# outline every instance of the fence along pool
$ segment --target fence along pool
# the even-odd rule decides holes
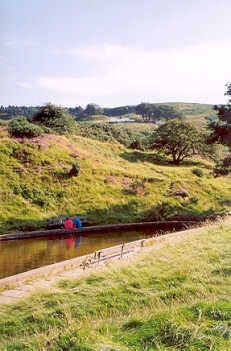
[[[150,237],[154,235],[158,235],[158,231],[151,228],[146,228],[139,230],[130,230],[90,233],[77,233],[70,235],[55,236],[22,240],[18,240],[0,241],[0,279],[30,270],[36,268],[51,264],[92,253],[98,250],[141,239]]]

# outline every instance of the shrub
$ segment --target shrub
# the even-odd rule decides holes
[[[219,162],[217,163],[215,168],[214,169],[214,173],[216,177],[220,175],[229,175],[227,174],[231,173],[231,156],[226,156],[228,157],[224,158],[222,162]]]
[[[104,142],[115,142],[117,141],[127,146],[129,146],[136,136],[135,133],[128,129],[123,127],[117,126],[112,126],[111,124],[107,123],[95,123],[82,126],[81,127],[79,133],[83,136],[98,140]]]
[[[65,110],[62,108],[51,104],[47,104],[39,109],[39,111],[33,116],[32,121],[44,127],[49,128],[46,130],[51,131],[60,134],[65,134],[73,132],[76,128],[77,125],[74,119],[71,115],[67,114]]]
[[[38,126],[31,123],[23,116],[18,116],[11,120],[8,127],[8,131],[11,137],[27,138],[31,138],[36,137],[43,135],[43,133],[42,129]]]
[[[5,121],[0,119],[0,126],[6,126],[7,124]]]
[[[204,175],[202,170],[198,168],[196,168],[192,170],[192,173],[198,176],[198,177],[202,177]]]
[[[70,176],[68,177],[78,176],[81,170],[81,167],[79,162],[77,161],[73,163],[72,162],[72,166],[71,170],[70,170],[68,175]]]
[[[141,150],[145,150],[145,149],[147,145],[146,140],[143,138],[139,138],[141,139],[137,139],[132,142],[129,146],[129,148],[134,149]]]
[[[231,166],[231,156],[227,156],[227,157],[223,159],[223,163],[224,167],[227,167]]]
[[[49,204],[49,198],[52,195],[43,190],[35,187],[34,186],[29,184],[24,184],[14,183],[10,185],[12,189],[14,194],[22,196],[25,199],[31,202],[32,203],[37,205],[41,207],[47,207]]]

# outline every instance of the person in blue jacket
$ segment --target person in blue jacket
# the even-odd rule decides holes
[[[82,227],[82,224],[80,220],[77,216],[74,216],[74,227],[78,228]]]

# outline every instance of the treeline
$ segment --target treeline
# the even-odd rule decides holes
[[[73,107],[67,108],[63,108],[66,112],[74,117],[77,121],[81,121],[88,120],[90,116],[95,115],[116,116],[120,116],[128,114],[136,114],[141,116],[142,120],[148,122],[155,122],[159,120],[167,120],[171,119],[176,118],[182,119],[183,114],[173,106],[166,104],[162,104],[142,103],[135,106],[129,105],[112,108],[103,108],[96,104],[88,104],[85,109],[80,106]],[[31,106],[28,107],[24,106],[15,106],[11,105],[7,107],[1,106],[0,109],[0,119],[8,120],[13,118],[16,116],[23,116],[27,118],[33,118],[33,115],[41,108],[38,106],[35,107]]]
[[[175,115],[175,112],[171,109],[167,109],[170,117],[166,118],[166,107],[149,104],[142,103],[136,107],[136,111],[145,119],[152,119],[164,117],[167,119],[156,128],[148,135],[135,135],[126,129],[115,128],[107,123],[85,124],[77,123],[77,120],[67,112],[69,110],[50,104],[48,104],[40,108],[33,114],[32,118],[27,118],[23,116],[17,116],[11,120],[7,127],[10,137],[27,138],[31,138],[41,136],[48,133],[67,134],[73,134],[100,140],[101,141],[111,141],[116,140],[121,143],[134,149],[148,150],[149,149],[157,150],[159,156],[163,155],[168,158],[171,158],[171,162],[176,165],[180,164],[184,159],[194,155],[203,155],[213,157],[215,145],[222,144],[226,145],[230,152],[231,144],[231,98],[226,105],[213,106],[217,114],[216,120],[210,122],[206,129],[200,129],[191,123],[180,118],[179,114]],[[231,173],[231,157],[229,151],[227,155],[216,167],[216,175],[224,175]],[[226,95],[231,96],[231,84],[228,84]],[[89,106],[86,107],[87,113],[92,112]]]
[[[30,107],[24,106],[19,106],[9,105],[8,107],[0,106],[0,118],[4,120],[8,120],[20,115],[28,118],[32,117],[35,112],[39,109],[39,107],[35,107],[29,106]]]

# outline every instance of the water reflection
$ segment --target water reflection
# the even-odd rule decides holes
[[[78,248],[80,246],[82,239],[82,237],[80,236],[75,238],[72,236],[69,237],[65,239],[66,241],[66,248],[69,249],[72,247],[73,243],[74,243],[75,248]]]
[[[73,235],[41,238],[21,240],[4,241],[0,242],[0,278],[9,276],[46,265],[81,256],[94,252],[98,250],[120,244],[125,241],[125,243],[140,239],[154,234],[153,228],[148,230],[136,231],[122,231],[124,232],[115,231],[104,233],[87,233],[80,236]]]

